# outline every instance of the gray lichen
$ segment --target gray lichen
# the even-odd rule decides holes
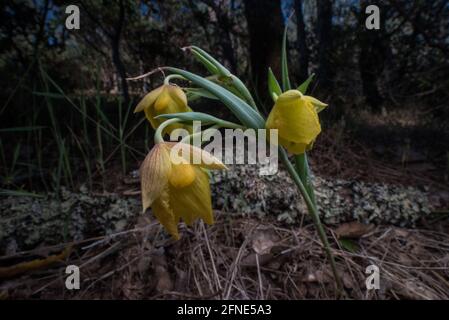
[[[88,235],[101,235],[121,231],[130,223],[131,218],[140,214],[140,200],[133,198],[124,198],[114,194],[95,196],[88,193],[83,189],[77,193],[63,189],[58,197],[55,193],[50,193],[44,198],[38,198],[23,196],[13,196],[2,198],[0,202],[0,254],[4,254],[8,251],[22,250],[35,247],[41,244],[56,244],[64,241],[79,240],[84,238]]]
[[[337,179],[329,180],[314,176],[313,181],[315,186],[319,212],[325,222],[331,224],[357,220],[364,223],[389,224],[404,226],[413,226],[419,218],[430,213],[431,208],[426,191],[415,188]],[[285,171],[280,170],[278,175],[268,176],[259,176],[257,166],[234,165],[227,171],[216,171],[212,172],[214,186],[213,191],[213,198],[215,207],[227,211],[246,214],[255,214],[262,216],[269,214],[275,214],[279,220],[289,223],[296,223],[299,217],[307,213],[306,206],[298,195],[298,191]]]
[[[50,192],[45,198],[36,198],[24,196],[13,196],[0,198],[0,255],[36,247],[41,244],[46,245],[117,232],[133,225],[141,211],[140,199],[121,196],[117,194],[94,195],[81,188],[80,192],[72,192],[63,189],[59,196]],[[330,180],[315,177],[313,181],[315,185],[320,214],[326,223],[335,224],[348,221],[358,220],[365,223],[377,223],[394,224],[402,226],[413,226],[416,221],[430,212],[430,205],[425,191],[414,188],[379,184],[371,184],[358,181]],[[275,215],[279,221],[287,223],[298,223],[302,217],[306,217],[307,209],[285,170],[280,170],[278,175],[266,176],[259,176],[257,165],[235,165],[224,171],[213,171],[211,180],[213,207],[226,212],[246,216],[262,218],[267,215]]]

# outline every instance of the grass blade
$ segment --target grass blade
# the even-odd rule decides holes
[[[287,51],[287,38],[288,24],[289,20],[287,20],[286,23],[284,30],[282,45],[281,69],[282,71],[282,84],[284,92],[291,89],[291,86],[288,72]]]
[[[40,198],[44,198],[44,195],[39,194],[25,191],[17,190],[0,189],[0,195],[5,196],[23,196]]]
[[[297,89],[299,91],[303,94],[306,94],[308,88],[315,75],[314,73],[310,75]]]
[[[272,97],[274,101],[275,101],[277,97],[274,96],[279,96],[282,92],[282,90],[271,68],[269,68],[268,71],[268,87],[270,96]]]
[[[27,126],[25,127],[20,127],[6,128],[0,129],[0,132],[25,132],[37,130],[44,129],[48,127],[42,126]]]

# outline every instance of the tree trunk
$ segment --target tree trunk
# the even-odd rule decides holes
[[[130,101],[128,87],[126,79],[126,72],[125,68],[121,59],[120,48],[120,41],[123,27],[125,20],[125,10],[123,0],[120,0],[119,5],[119,18],[118,20],[111,38],[112,58],[114,64],[116,68],[118,75],[120,79],[120,84],[122,93],[124,100],[125,106],[127,107]]]
[[[298,71],[299,79],[299,84],[306,80],[308,76],[309,60],[309,55],[306,38],[306,34],[304,18],[303,13],[303,0],[295,0],[295,7],[297,23],[297,47],[299,55],[299,73]]]
[[[271,67],[276,75],[280,75],[280,66],[283,23],[280,0],[244,0],[245,8],[245,15],[247,20],[250,39],[249,44],[251,71],[253,80],[256,85],[258,96],[262,103],[269,99],[267,84],[267,76],[268,68]]]
[[[224,6],[224,2],[218,2],[215,0],[201,0],[214,11],[217,21],[217,27],[222,33],[217,36],[219,45],[222,49],[224,58],[229,64],[229,68],[234,74],[237,70],[237,60],[235,55],[231,36],[232,32],[232,27],[229,15],[232,15],[232,12],[228,13]],[[193,10],[197,20],[199,21],[200,25],[204,25],[203,29],[204,29],[207,35],[207,29],[201,16],[198,12],[192,0],[189,0],[190,5]]]
[[[332,84],[334,73],[331,62],[332,44],[332,0],[317,0],[317,23],[318,47],[318,60],[319,66],[317,76],[321,89],[329,92],[332,88]]]
[[[360,76],[361,76],[363,92],[367,104],[371,107],[372,111],[377,113],[381,112],[383,100],[378,87],[379,78],[383,71],[388,53],[389,47],[388,40],[388,36],[384,34],[384,27],[381,14],[381,28],[378,30],[368,30],[365,26],[365,21],[366,17],[365,10],[366,6],[370,4],[362,0],[359,19],[359,31],[358,40],[360,49],[359,64]],[[380,12],[385,13],[382,9]]]
[[[220,14],[217,14],[218,23],[223,29],[223,35],[220,41],[224,56],[228,61],[230,65],[231,72],[237,72],[237,62],[234,53],[231,36],[231,28],[229,19],[225,12],[221,12]]]

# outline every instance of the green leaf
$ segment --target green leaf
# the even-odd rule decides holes
[[[284,92],[291,89],[291,86],[288,73],[287,51],[287,37],[288,23],[289,21],[287,20],[285,25],[282,44],[282,56],[281,60],[282,80],[282,84]]]
[[[295,169],[300,177],[311,200],[315,207],[316,207],[316,199],[313,184],[311,180],[310,168],[308,164],[307,153],[302,153],[304,154],[295,155]]]
[[[195,99],[204,98],[217,100],[217,97],[210,93],[206,90],[202,88],[187,88],[186,91],[186,93],[188,101],[197,100]]]
[[[208,71],[212,74],[219,74],[219,72],[217,68],[202,55],[196,51],[195,50],[191,50],[191,51],[198,61],[203,64]]]
[[[258,111],[257,107],[253,98],[249,90],[239,78],[232,74],[231,73],[230,77],[233,87],[237,89],[237,90],[241,96],[252,107],[257,111]]]
[[[310,75],[297,89],[299,91],[303,94],[305,94],[307,90],[309,85],[313,79],[315,75],[314,73]]]
[[[265,128],[265,122],[259,113],[252,108],[243,100],[229,91],[216,84],[211,81],[190,72],[172,67],[167,67],[166,70],[181,75],[195,84],[195,85],[205,89],[215,96],[226,105],[235,116],[246,126],[252,128]]]
[[[205,51],[200,48],[195,46],[192,46],[188,48],[195,54],[199,56],[217,69],[217,72],[214,72],[214,74],[218,74],[226,77],[230,77],[232,73],[219,62],[209,54]]]
[[[274,94],[277,96],[281,95],[282,94],[282,90],[271,68],[269,68],[268,71],[268,87],[270,96],[272,96],[274,101],[275,101],[273,93]]]
[[[199,61],[203,63],[208,70],[213,74],[226,78],[222,80],[228,80],[231,85],[237,90],[239,96],[245,100],[252,107],[257,110],[255,102],[251,94],[248,89],[239,78],[234,75],[225,67],[217,60],[205,51],[200,48],[195,46],[187,47],[195,56]]]

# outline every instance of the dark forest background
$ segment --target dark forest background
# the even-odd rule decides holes
[[[205,70],[180,48],[193,44],[211,53],[256,91],[259,103],[267,113],[272,105],[268,99],[266,79],[269,66],[279,77],[282,33],[289,16],[288,51],[291,78],[298,85],[312,73],[316,74],[311,93],[331,106],[322,114],[327,133],[312,153],[312,161],[326,163],[321,169],[330,174],[342,174],[348,166],[344,149],[369,155],[366,159],[377,159],[385,163],[397,163],[399,167],[416,173],[415,169],[407,164],[419,163],[426,173],[436,176],[443,185],[446,181],[449,170],[448,106],[449,90],[449,0],[403,0],[368,1],[340,0],[164,0],[132,1],[126,0],[96,1],[2,0],[0,15],[0,49],[1,185],[4,192],[22,192],[40,189],[52,190],[63,185],[75,188],[86,181],[89,186],[109,189],[114,183],[110,181],[112,171],[125,175],[136,169],[152,142],[151,129],[141,116],[132,114],[135,105],[144,94],[161,83],[162,77],[158,74],[141,81],[125,81],[126,77],[142,74],[159,66],[170,65],[205,74]],[[70,4],[78,5],[81,13],[80,30],[66,30],[65,25],[65,7]],[[365,7],[374,3],[380,7],[381,26],[379,30],[367,30]],[[193,109],[223,110],[208,100],[192,105]],[[373,174],[354,170],[352,176]],[[334,154],[334,160],[320,154]]]

